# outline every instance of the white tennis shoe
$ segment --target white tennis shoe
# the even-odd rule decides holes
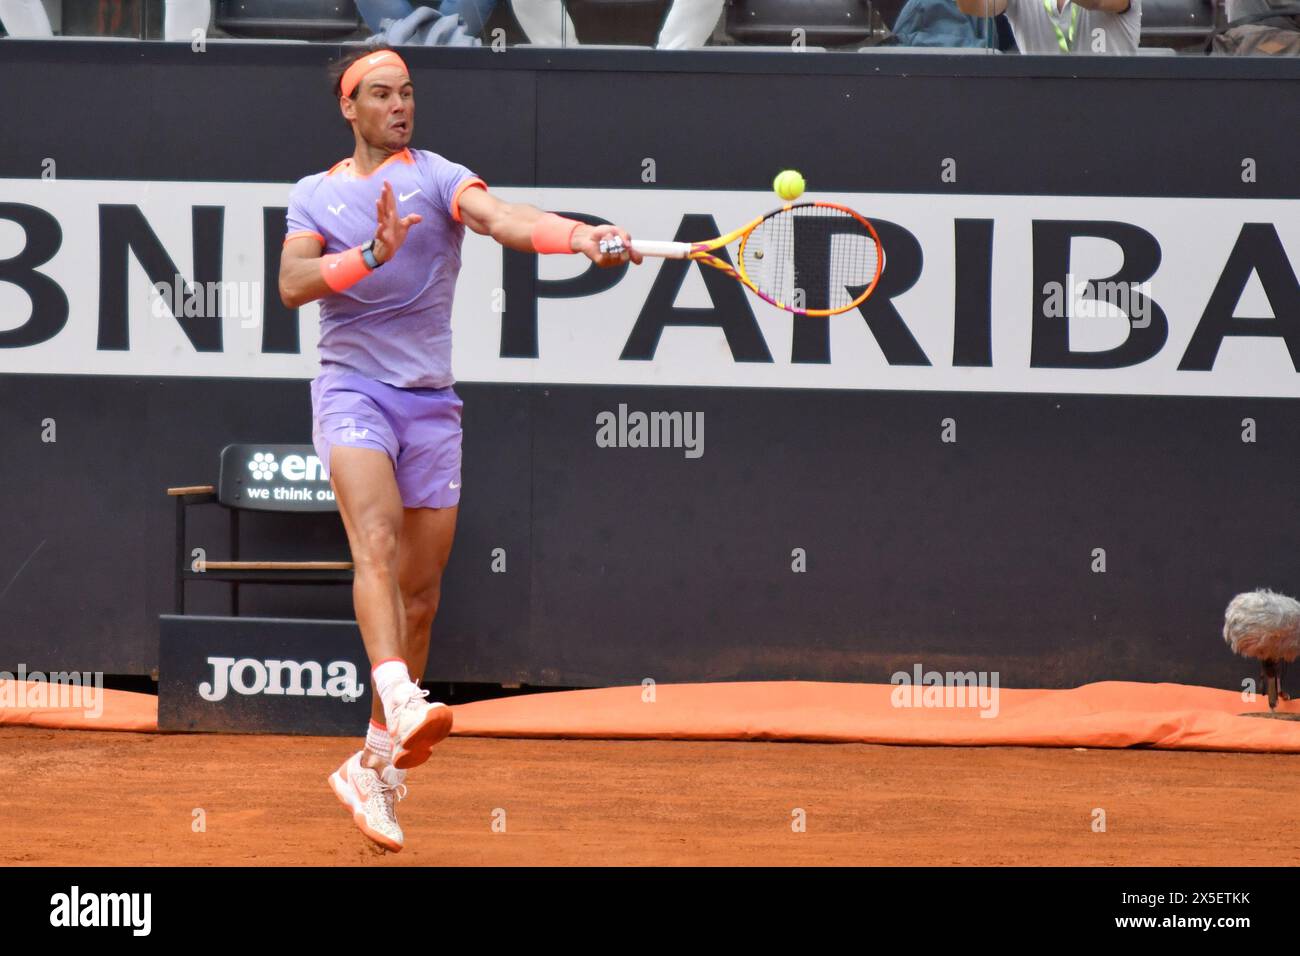
[[[447,737],[453,727],[452,709],[439,702],[426,702],[429,692],[412,681],[394,688],[392,699],[393,706],[387,717],[387,728],[393,743],[392,765],[402,771],[422,764],[429,758],[432,747]]]
[[[390,766],[379,772],[362,765],[361,760],[364,751],[358,751],[347,759],[342,766],[329,777],[329,784],[343,806],[351,812],[355,824],[365,836],[383,848],[395,853],[404,847],[404,834],[396,818],[395,804],[406,796],[405,773]]]

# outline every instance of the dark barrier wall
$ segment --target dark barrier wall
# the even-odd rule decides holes
[[[541,383],[465,382],[465,495],[428,674],[435,679],[577,684],[700,679],[794,678],[879,681],[920,661],[926,668],[1000,670],[1004,685],[1066,686],[1097,679],[1174,680],[1233,686],[1254,671],[1227,653],[1218,632],[1231,594],[1260,585],[1300,592],[1295,540],[1300,423],[1292,397]],[[415,144],[470,166],[495,187],[631,188],[654,155],[658,190],[760,190],[781,167],[802,168],[820,193],[1295,199],[1296,63],[1218,60],[754,54],[410,50],[419,96]],[[157,664],[158,615],[171,610],[172,509],[165,486],[215,481],[219,448],[230,441],[309,441],[309,394],[305,379],[9,373],[0,377],[0,666],[146,673]],[[44,159],[57,156],[59,179],[288,184],[347,155],[351,142],[324,89],[330,47],[211,44],[203,55],[173,44],[0,43],[1,180],[28,180],[36,203]],[[597,447],[596,416],[619,407],[703,412],[706,454]],[[345,553],[335,521],[288,516],[246,520],[245,556],[329,557]],[[242,610],[259,616],[350,617],[347,588],[247,588]],[[1260,277],[1277,322],[1300,322],[1300,301],[1282,254]],[[191,588],[191,611],[221,614],[225,590],[206,583]],[[214,513],[192,538],[220,557],[226,526]],[[0,348],[12,348],[23,315],[0,316]],[[960,160],[957,182],[940,181],[944,157]],[[57,442],[40,441],[45,419],[58,421]],[[957,423],[959,441],[941,441],[944,419]],[[1243,157],[1258,164],[1258,178],[1242,182]],[[1257,440],[1242,442],[1244,418],[1254,419]],[[494,549],[505,552],[506,572],[492,571]]]

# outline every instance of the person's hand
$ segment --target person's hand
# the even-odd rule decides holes
[[[414,213],[404,217],[398,217],[396,201],[390,183],[385,181],[382,187],[380,198],[376,202],[377,226],[373,251],[376,260],[382,264],[392,258],[405,240],[408,229],[413,225],[422,221],[422,216]]]
[[[574,251],[582,253],[598,265],[606,268],[623,264],[630,261],[635,264],[640,264],[644,258],[632,248],[630,235],[623,228],[610,224],[593,227],[581,227],[574,231],[573,238]]]

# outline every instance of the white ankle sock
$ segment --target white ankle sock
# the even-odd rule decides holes
[[[386,726],[378,725],[372,718],[369,723],[365,742],[365,746],[368,751],[391,762],[392,752],[392,742]]]
[[[385,715],[391,714],[392,706],[391,697],[395,688],[411,681],[405,660],[397,658],[390,658],[382,662],[373,668],[372,673],[375,685],[384,706]]]

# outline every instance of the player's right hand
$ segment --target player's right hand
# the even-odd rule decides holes
[[[578,233],[578,248],[573,251],[581,252],[598,265],[604,268],[620,265],[630,261],[635,264],[640,264],[644,257],[632,248],[631,238],[625,229],[613,224],[605,224],[594,227],[588,227],[586,234]]]
[[[422,221],[422,216],[414,213],[403,217],[398,217],[396,202],[390,182],[384,181],[380,198],[376,201],[377,219],[378,224],[375,235],[376,242],[373,253],[377,261],[383,263],[391,259],[404,241],[408,230],[411,226]]]

